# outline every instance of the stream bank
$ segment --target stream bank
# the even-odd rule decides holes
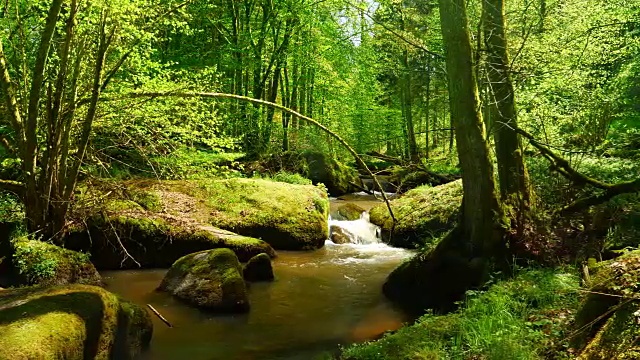
[[[375,237],[376,232],[366,231],[359,237],[369,239],[363,244],[350,244],[337,245],[328,240],[321,249],[310,252],[279,251],[273,263],[276,280],[271,283],[249,283],[248,295],[252,310],[246,314],[222,315],[204,312],[181,303],[170,295],[155,290],[165,274],[167,269],[106,271],[102,272],[107,289],[139,305],[152,304],[175,326],[170,328],[154,317],[154,334],[150,349],[142,358],[158,360],[181,359],[252,359],[305,360],[336,351],[339,346],[377,338],[386,331],[397,329],[412,318],[393,306],[379,291],[388,274],[413,253],[409,250],[390,247]],[[350,196],[349,200],[368,210],[378,202],[372,197]],[[332,224],[338,223],[354,231],[368,228],[355,223],[367,221],[362,219],[355,222],[330,220]],[[332,210],[343,201],[332,200]]]

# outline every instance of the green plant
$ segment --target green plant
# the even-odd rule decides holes
[[[295,173],[290,173],[286,171],[281,171],[269,177],[271,180],[275,181],[301,185],[311,185],[312,181],[299,174]]]
[[[403,328],[376,341],[356,345],[343,349],[342,359],[384,360],[389,359],[478,359],[496,360],[509,359],[515,360],[542,359],[552,349],[563,349],[563,342],[571,315],[578,305],[578,298],[574,293],[580,282],[574,271],[567,269],[536,269],[521,271],[513,278],[501,281],[491,286],[485,291],[469,291],[461,309],[456,312],[444,315],[425,314],[412,325]]]
[[[33,246],[17,246],[14,255],[14,261],[20,274],[26,277],[29,282],[35,282],[39,279],[48,279],[55,276],[59,261],[48,252],[48,248],[34,244]]]

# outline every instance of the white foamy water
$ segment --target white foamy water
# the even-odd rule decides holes
[[[414,252],[404,249],[392,247],[382,242],[380,228],[370,222],[369,213],[363,212],[360,219],[351,221],[345,220],[336,220],[329,218],[330,239],[325,242],[326,251],[329,255],[328,257],[332,263],[341,264],[349,264],[372,263],[384,262],[405,259],[410,256]],[[339,236],[348,238],[349,243],[337,244],[331,240],[334,232],[338,232]]]

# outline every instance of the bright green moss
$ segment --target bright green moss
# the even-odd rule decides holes
[[[130,308],[128,313],[123,312],[121,303],[117,297],[101,288],[82,285],[74,285],[65,287],[43,288],[27,288],[3,291],[0,295],[0,359],[109,359],[113,358],[127,359],[136,354],[148,343],[151,326],[150,319],[144,310]],[[135,331],[120,331],[125,322],[135,325]],[[124,344],[138,344],[139,348],[134,349]],[[128,338],[137,334],[139,339]],[[115,344],[123,344],[122,348],[118,348]],[[145,316],[148,321],[140,322]]]
[[[397,220],[395,227],[385,204],[379,205],[370,210],[371,222],[383,228],[382,234],[390,244],[401,247],[414,248],[423,246],[454,227],[457,219],[462,199],[462,181],[458,180],[441,186],[433,187],[426,185],[411,190],[399,198],[391,201],[392,210]],[[393,228],[393,235],[389,236]]]
[[[94,266],[89,260],[89,255],[73,251],[51,244],[41,241],[35,240],[31,240],[26,237],[21,237],[12,240],[13,254],[12,263],[17,270],[23,284],[58,285],[73,283],[77,283],[97,285],[101,283],[101,279]]]

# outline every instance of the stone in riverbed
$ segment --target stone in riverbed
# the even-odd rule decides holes
[[[333,243],[338,244],[346,244],[351,242],[351,237],[348,235],[350,235],[346,230],[339,226],[335,225],[331,225],[330,230],[330,239]]]
[[[140,307],[122,300],[115,295],[99,287],[78,284],[53,287],[35,287],[3,290],[0,294],[0,359],[67,359],[71,360],[94,359],[134,359],[147,347],[151,339],[153,327],[149,314]]]
[[[204,251],[184,256],[176,261],[165,276],[158,289],[167,292],[189,304],[204,309],[222,312],[245,312],[249,310],[249,304],[246,287],[242,274],[242,268],[234,252],[229,249],[222,248]]]
[[[338,208],[338,214],[343,218],[350,221],[354,220],[358,220],[366,210],[359,206],[355,204],[351,203],[346,203]]]
[[[273,269],[270,258],[267,254],[263,253],[252,257],[243,269],[243,276],[246,281],[270,281],[274,280],[274,274]]]
[[[370,210],[370,222],[381,227],[384,241],[393,246],[405,248],[419,248],[425,245],[431,245],[443,235],[454,228],[457,222],[459,211],[462,201],[463,190],[461,180],[433,187],[426,185],[411,190],[390,202],[396,221],[395,225],[385,204],[380,204]]]

